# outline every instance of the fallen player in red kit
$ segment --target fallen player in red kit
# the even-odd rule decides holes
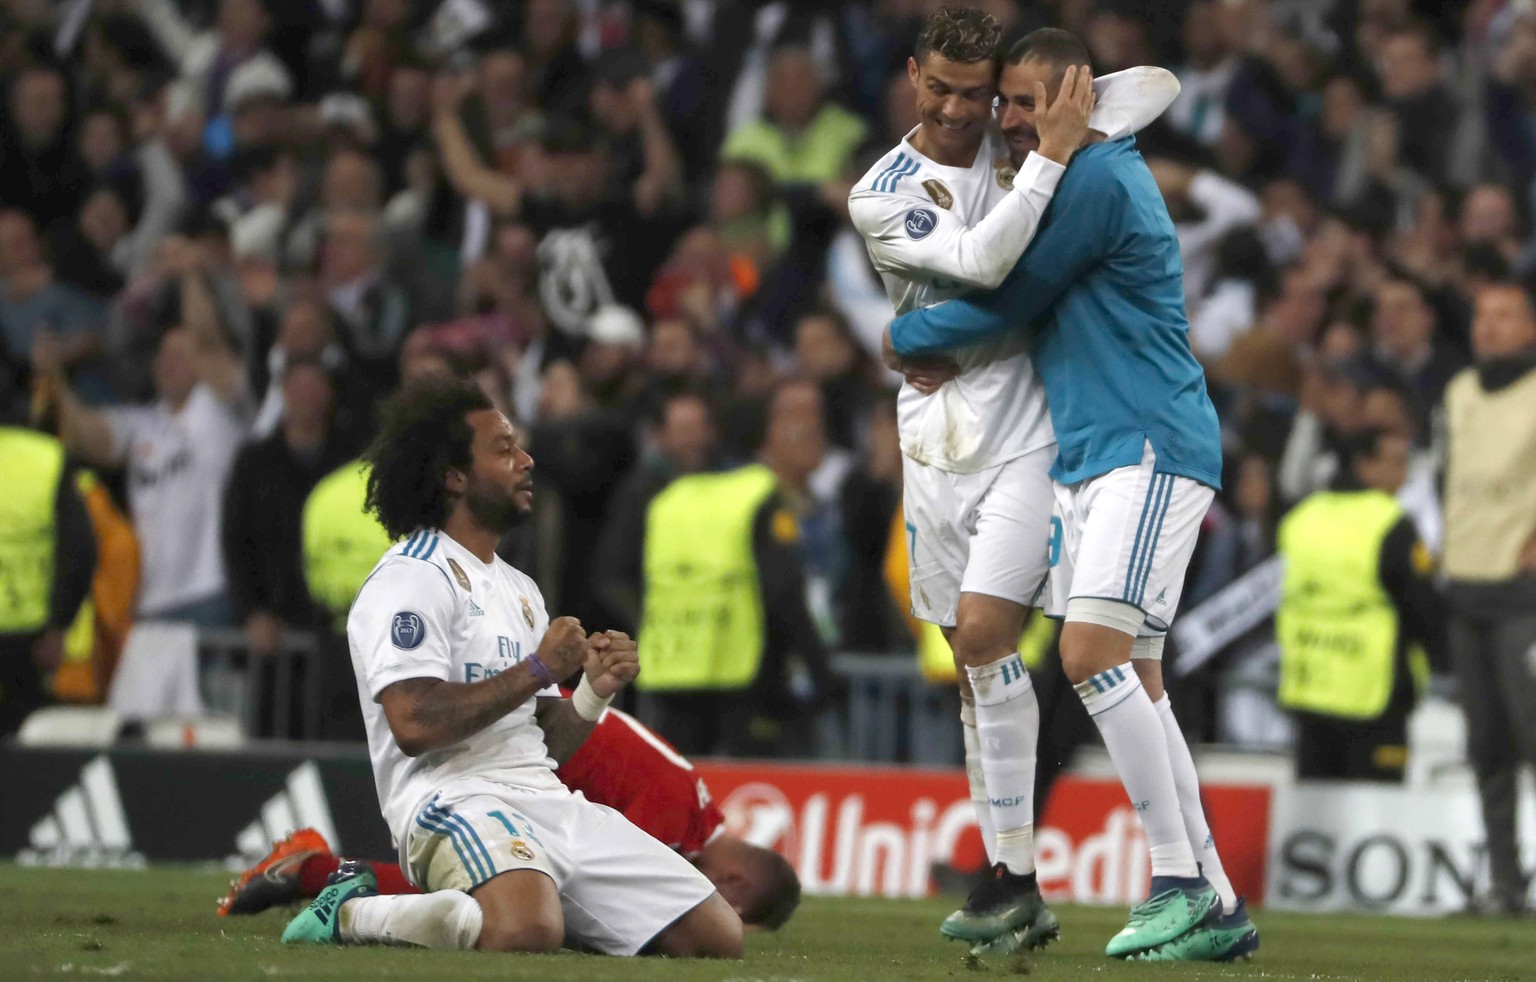
[[[589,801],[614,808],[645,832],[688,858],[712,883],[746,925],[775,930],[787,921],[800,901],[800,882],[791,864],[779,854],[725,833],[723,816],[692,764],[658,736],[632,717],[610,707],[580,749],[556,773],[569,789],[582,792]],[[267,857],[236,879],[218,907],[219,916],[250,914],[317,895],[342,861],[316,829],[300,829],[278,843]],[[372,862],[380,894],[419,893],[396,863]]]

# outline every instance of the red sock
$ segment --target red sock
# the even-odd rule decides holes
[[[341,859],[333,855],[315,855],[305,860],[299,871],[299,894],[303,897],[314,897],[325,887],[328,877],[339,869]],[[415,894],[421,892],[409,883],[398,864],[374,862],[370,865],[378,881],[379,895]]]
[[[306,898],[316,896],[326,885],[328,876],[338,870],[341,861],[339,857],[327,854],[317,854],[306,859],[300,867],[299,876],[299,896]]]
[[[410,883],[405,876],[402,869],[396,864],[375,862],[370,863],[378,882],[378,891],[379,895],[418,894],[422,892]]]

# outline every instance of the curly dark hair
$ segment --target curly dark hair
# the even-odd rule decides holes
[[[482,390],[470,381],[450,376],[435,376],[410,383],[382,406],[380,430],[363,457],[371,468],[368,480],[366,505],[392,537],[399,539],[422,527],[437,528],[445,522],[451,504],[444,486],[449,468],[467,469],[471,461],[473,432],[466,418],[468,413],[495,408]]]
[[[920,65],[931,52],[949,61],[964,64],[993,60],[997,57],[1002,30],[997,19],[981,10],[973,7],[945,5],[934,12],[925,22],[916,42],[914,57]]]

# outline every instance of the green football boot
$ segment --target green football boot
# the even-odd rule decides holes
[[[1019,875],[1010,873],[1004,864],[996,863],[986,878],[971,892],[963,908],[954,912],[941,924],[940,931],[945,937],[977,943],[977,949],[1001,941],[1006,948],[1009,936],[1018,935],[1012,942],[1014,951],[1021,947],[1036,947],[1059,935],[1059,925],[1041,897],[1033,874]]]
[[[1247,914],[1244,900],[1239,898],[1234,911],[1208,920],[1184,935],[1158,947],[1141,952],[1133,956],[1135,960],[1228,962],[1251,959],[1259,946],[1259,933]]]
[[[294,917],[282,934],[281,943],[342,944],[339,915],[342,905],[353,899],[377,895],[377,880],[370,866],[359,861],[346,861],[328,878],[327,885],[304,910]]]
[[[1127,925],[1106,944],[1106,955],[1117,958],[1125,958],[1172,941],[1189,932],[1207,919],[1213,909],[1220,911],[1219,897],[1204,876],[1188,878],[1158,876],[1152,878],[1149,899],[1133,907]]]
[[[1058,939],[1060,935],[1059,923],[1054,913],[1042,904],[1037,915],[1032,922],[1023,928],[1008,932],[994,940],[974,943],[968,954],[974,957],[993,957],[1010,955],[1041,948]]]

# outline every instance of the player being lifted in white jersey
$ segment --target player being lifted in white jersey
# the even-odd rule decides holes
[[[1057,935],[1057,922],[1040,897],[1034,876],[1033,811],[1039,712],[1029,679],[1015,648],[1046,580],[1052,499],[1049,469],[1057,452],[1043,391],[1020,336],[952,353],[957,373],[935,391],[922,365],[891,363],[908,373],[898,400],[913,614],[941,626],[953,650],[961,693],[967,774],[992,872],[940,929],[946,936],[973,942],[977,951],[1006,951],[1042,945]],[[921,124],[867,173],[850,194],[849,208],[898,314],[949,299],[972,289],[996,287],[1026,250],[1069,159],[1090,127],[1113,139],[1137,131],[1165,110],[1179,91],[1175,77],[1160,68],[1136,68],[1092,82],[1087,69],[1066,79],[1055,101],[1038,115],[1039,145],[1016,169],[993,116],[1000,25],[974,7],[944,7],[928,18],[908,65]]]
[[[550,621],[535,582],[495,556],[496,544],[531,509],[533,460],[519,444],[517,432],[474,384],[446,376],[413,384],[392,400],[371,451],[368,505],[398,543],[380,560],[353,603],[346,626],[380,803],[405,871],[423,895],[375,896],[372,869],[344,865],[309,907],[288,925],[284,942],[397,944],[504,951],[552,951],[567,943],[606,954],[741,957],[742,921],[697,868],[616,812],[564,789],[553,769],[580,746],[614,694],[639,673],[635,643],[618,631],[587,635],[573,617]],[[572,699],[561,699],[556,682],[586,668]]]

